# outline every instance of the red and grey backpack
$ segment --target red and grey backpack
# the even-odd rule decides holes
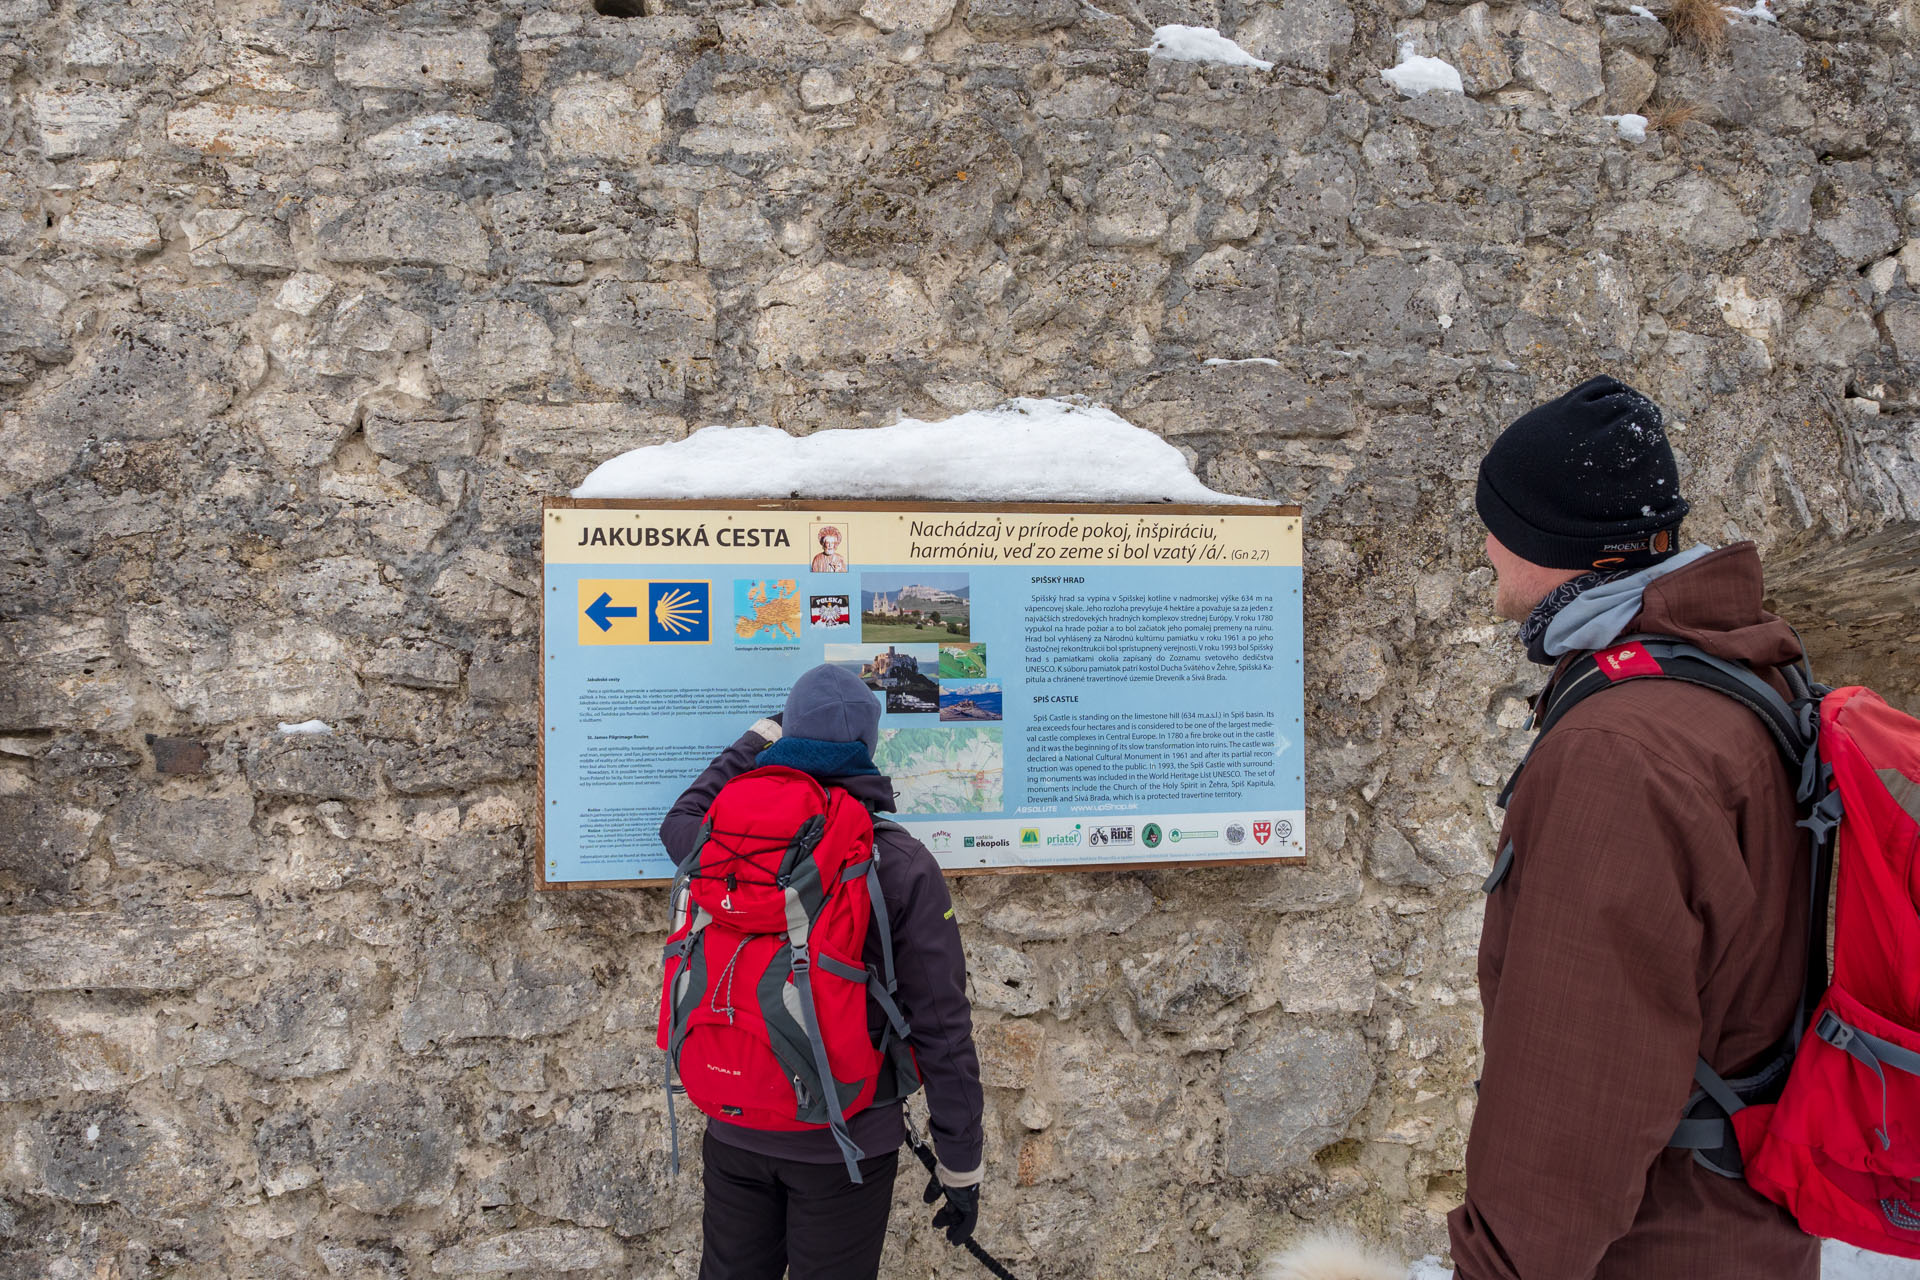
[[[1735,1079],[1723,1079],[1702,1058],[1695,1066],[1696,1087],[1670,1145],[1691,1149],[1697,1162],[1723,1176],[1739,1177],[1794,1214],[1804,1230],[1876,1252],[1920,1258],[1920,725],[1862,686],[1830,690],[1814,683],[1804,662],[1780,669],[1791,698],[1748,669],[1668,637],[1636,636],[1574,661],[1555,682],[1535,714],[1542,735],[1584,697],[1616,684],[1646,678],[1676,679],[1714,689],[1748,705],[1765,723],[1787,762],[1811,839],[1809,933],[1805,984],[1793,1024],[1757,1065]],[[1839,869],[1831,982],[1827,970],[1827,917],[1837,851]],[[1490,888],[1506,869],[1497,864]]]
[[[687,1099],[710,1117],[758,1130],[831,1130],[855,1184],[862,1152],[850,1137],[846,1118],[868,1107],[905,1097],[919,1086],[908,1042],[909,1029],[896,1003],[892,937],[879,882],[875,819],[856,798],[792,768],[772,764],[738,775],[717,793],[671,891],[673,930],[667,945],[658,1045],[666,1051],[670,1127],[676,1069]],[[863,963],[870,921],[878,931],[882,961],[877,970]],[[877,1043],[869,1028],[869,1005],[877,1005],[885,1020]]]

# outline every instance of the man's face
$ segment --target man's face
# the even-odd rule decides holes
[[[1549,568],[1534,564],[1511,552],[1489,532],[1484,543],[1485,552],[1497,574],[1494,608],[1497,615],[1512,621],[1524,621],[1540,601],[1557,586],[1578,576],[1581,571]]]

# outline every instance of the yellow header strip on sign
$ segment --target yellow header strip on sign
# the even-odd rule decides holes
[[[1294,507],[1100,506],[997,507],[978,504],[682,504],[638,501],[548,506],[544,518],[546,564],[794,564],[796,568],[832,573],[859,564],[964,566],[968,564],[1107,565],[1299,566],[1302,561],[1301,513]]]

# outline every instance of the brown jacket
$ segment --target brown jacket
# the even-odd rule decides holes
[[[1755,714],[1726,696],[1673,681],[1639,681],[1601,691],[1572,708],[1538,746],[1513,795],[1498,847],[1514,842],[1512,868],[1488,899],[1479,956],[1485,1066],[1467,1152],[1466,1202],[1449,1217],[1458,1280],[1809,1280],[1819,1275],[1818,1244],[1770,1201],[1666,1146],[1691,1090],[1696,1055],[1729,1077],[1759,1057],[1790,1024],[1803,975],[1808,857],[1784,763]],[[1716,655],[1767,668],[1800,655],[1792,629],[1762,608],[1762,567],[1750,542],[1725,548],[1650,583],[1631,631],[1676,635]]]

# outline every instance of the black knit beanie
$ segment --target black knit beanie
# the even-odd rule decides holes
[[[1690,506],[1680,494],[1675,458],[1665,434],[1661,410],[1644,395],[1610,377],[1599,376],[1519,417],[1497,438],[1480,465],[1475,505],[1484,524],[1507,549],[1538,566],[1563,569],[1637,569],[1659,562],[1678,550],[1678,527]]]

